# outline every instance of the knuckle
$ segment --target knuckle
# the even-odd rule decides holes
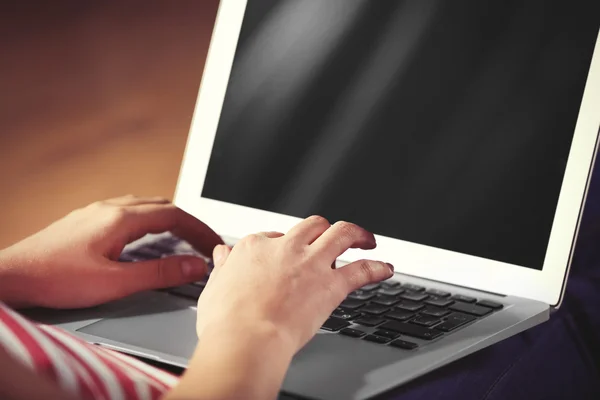
[[[121,223],[128,219],[131,214],[126,208],[120,207],[111,207],[107,209],[108,213],[108,218],[110,222],[115,223]]]
[[[89,213],[85,212],[88,211],[90,206],[88,206],[89,207],[75,209],[71,211],[66,214],[66,217],[70,217],[72,218],[80,216],[84,216]]]
[[[167,276],[166,277],[167,265],[167,260],[166,258],[162,258],[157,260],[155,264],[154,273],[154,278],[157,285],[163,284],[166,280]]]
[[[100,209],[104,208],[108,206],[108,203],[105,201],[107,200],[102,200],[91,203],[87,207],[87,208],[94,209]]]
[[[100,200],[102,201],[97,201],[90,204],[82,208],[73,211],[73,213],[81,212],[87,214],[88,216],[95,217],[105,218],[109,221],[112,214],[114,206],[113,206],[105,200]]]
[[[319,215],[313,215],[309,217],[308,216],[307,220],[314,224],[325,225],[325,224],[329,225],[329,221],[325,218]]]
[[[258,243],[262,241],[263,237],[261,235],[257,234],[250,234],[243,238],[240,242],[240,244],[242,244],[246,247],[253,247],[257,245],[258,245]]]
[[[361,260],[358,262],[357,277],[358,283],[363,282],[371,282],[375,280],[374,272],[372,267],[372,263],[367,260]]]
[[[353,235],[356,230],[356,225],[346,221],[339,221],[334,224],[334,225],[337,231],[338,230],[342,235],[346,236],[350,236]]]

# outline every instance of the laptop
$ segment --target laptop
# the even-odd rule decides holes
[[[561,304],[596,151],[600,121],[600,43],[598,35],[599,2],[578,3],[577,7],[555,2],[438,1],[282,0],[221,0],[175,196],[175,204],[209,224],[232,245],[245,235],[260,231],[286,231],[304,218],[317,213],[332,221],[349,220],[377,234],[378,248],[367,252],[353,249],[340,256],[339,265],[365,257],[393,262],[397,271],[391,280],[357,289],[336,309],[315,337],[294,357],[282,387],[282,393],[313,399],[364,399],[377,396],[419,376],[546,321]],[[57,325],[92,343],[170,365],[185,367],[195,347],[196,300],[202,293],[204,281],[180,287],[142,293],[92,309],[69,311],[40,310],[37,319]],[[128,246],[121,257],[124,262],[182,253],[198,254],[190,245],[167,233],[148,236]]]

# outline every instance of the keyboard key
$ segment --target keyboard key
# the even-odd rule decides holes
[[[415,337],[421,339],[428,340],[432,340],[442,336],[441,332],[413,324],[395,321],[389,321],[384,324],[380,326],[381,329],[390,330],[398,332],[405,335]]]
[[[142,253],[137,251],[128,251],[126,255],[129,259],[131,259],[135,261],[147,260],[151,257],[144,256],[146,255]]]
[[[434,296],[442,298],[448,297],[452,294],[448,292],[435,289],[430,289],[426,291],[426,293]]]
[[[356,290],[348,295],[348,298],[351,299],[364,301],[369,300],[375,297],[375,293],[368,292],[359,290]]]
[[[477,316],[481,317],[486,315],[492,312],[492,309],[485,307],[479,306],[474,304],[470,304],[458,302],[450,306],[449,309],[460,312]]]
[[[426,304],[441,307],[446,307],[454,303],[454,301],[449,299],[436,297],[431,297],[423,302]]]
[[[382,282],[381,285],[382,288],[394,288],[400,286],[400,282],[396,281],[384,281],[386,282]]]
[[[358,338],[364,336],[366,333],[360,330],[356,329],[348,328],[344,328],[339,331],[340,334],[347,336]]]
[[[453,313],[449,316],[445,318],[446,321],[469,322],[476,320],[476,317],[469,315],[456,312],[454,313]]]
[[[390,345],[391,346],[399,348],[408,350],[412,350],[418,347],[419,346],[415,343],[406,341],[398,339],[391,342]]]
[[[179,249],[174,253],[177,255],[185,255],[196,256],[200,256],[200,253],[193,249]]]
[[[344,320],[352,320],[362,315],[359,313],[346,310],[339,308],[338,308],[330,315],[333,317],[338,318]]]
[[[472,316],[464,314],[458,313],[453,313],[445,319],[445,321],[435,327],[435,329],[445,332],[449,332],[459,327],[477,319]]]
[[[161,258],[161,257],[163,253],[150,247],[142,247],[133,251],[131,254],[140,259],[156,259]]]
[[[168,246],[173,247],[183,242],[183,240],[175,236],[171,235],[163,237],[162,238],[158,240],[155,244],[161,244],[165,246]]]
[[[438,318],[426,315],[420,315],[410,321],[410,323],[428,327],[432,326],[441,321],[440,320],[439,318]]]
[[[207,282],[207,280],[202,280],[200,281],[192,282],[192,285],[198,286],[204,288],[206,286]]]
[[[403,299],[409,300],[417,302],[422,301],[430,297],[426,294],[415,292],[408,292],[403,294],[400,297]]]
[[[380,295],[396,296],[405,292],[405,290],[401,288],[382,288],[377,291]]]
[[[420,312],[421,314],[439,318],[451,313],[446,309],[442,308],[434,307],[431,306],[426,308]]]
[[[502,304],[487,300],[482,300],[478,302],[475,304],[482,306],[483,306],[496,310],[498,310],[503,308],[503,306]]]
[[[345,299],[340,305],[340,307],[350,310],[355,310],[365,305],[366,304],[365,302],[352,299]]]
[[[460,295],[455,295],[451,297],[452,300],[459,301],[465,303],[474,303],[478,300],[477,299],[472,297]]]
[[[380,315],[388,311],[390,309],[389,308],[378,304],[370,303],[365,306],[361,308],[361,313],[365,313],[375,315]]]
[[[330,317],[322,326],[321,329],[328,331],[337,331],[350,325],[350,323],[346,321],[339,319]]]
[[[415,292],[421,292],[425,290],[425,288],[424,287],[412,284],[405,284],[401,286],[407,290],[409,290]]]
[[[370,327],[375,327],[387,321],[382,318],[373,316],[362,316],[364,317],[358,319],[354,321],[353,322],[357,324]]]
[[[149,247],[153,248],[153,249],[158,251],[163,254],[172,254],[174,251],[175,243],[173,243],[166,241],[162,240],[157,242],[156,242],[149,245]]]
[[[168,293],[178,296],[188,298],[194,300],[198,300],[199,297],[203,290],[203,288],[195,285],[184,285],[178,287],[167,289]]]
[[[165,250],[160,246],[154,244],[150,244],[139,249],[149,256],[151,256],[155,258],[160,258],[169,253],[169,250]],[[171,252],[174,250],[170,250]]]
[[[390,307],[400,302],[400,300],[395,298],[395,297],[381,295],[379,296],[370,302],[377,304]]]
[[[391,339],[395,339],[400,336],[400,334],[396,332],[392,331],[379,329],[372,333],[377,336],[386,337]]]
[[[391,339],[386,337],[382,337],[373,335],[368,335],[363,338],[363,340],[364,340],[381,344],[385,344],[391,341]]]
[[[375,283],[373,284],[369,284],[364,286],[360,288],[360,290],[368,292],[376,289],[380,287],[380,285],[379,283]]]
[[[129,253],[122,253],[119,258],[118,261],[121,262],[134,262],[138,260]]]
[[[420,310],[424,308],[426,306],[425,305],[413,302],[407,301],[403,301],[398,305],[395,307],[406,311],[410,311],[415,312]]]
[[[415,315],[414,313],[398,309],[393,309],[395,310],[390,311],[383,316],[386,318],[401,321],[405,321],[411,318]]]

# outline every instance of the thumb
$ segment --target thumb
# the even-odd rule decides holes
[[[171,256],[165,258],[129,263],[123,268],[123,272],[126,276],[120,281],[128,287],[128,291],[133,292],[144,290],[172,287],[200,280],[207,275],[208,268],[205,261],[200,258],[192,256]]]

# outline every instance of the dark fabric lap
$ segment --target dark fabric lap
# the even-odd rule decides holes
[[[404,386],[398,390],[383,397],[401,400],[484,399],[490,400],[506,399],[600,399],[600,373],[594,356],[600,334],[600,320],[598,311],[600,303],[600,288],[596,285],[577,279],[573,279],[563,306],[546,323],[490,347],[440,369]],[[595,300],[595,304],[589,303],[588,300]]]

